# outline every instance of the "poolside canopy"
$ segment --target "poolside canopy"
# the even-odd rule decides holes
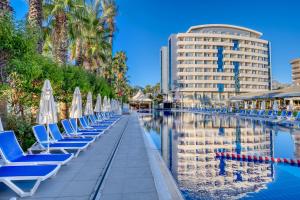
[[[152,102],[152,100],[145,95],[141,90],[139,90],[136,95],[131,98],[130,101],[130,106],[140,109],[141,108],[151,108]]]
[[[283,89],[260,92],[246,93],[232,97],[229,99],[232,101],[254,100],[259,99],[266,99],[283,98],[296,97],[300,97],[300,86],[290,86],[292,87],[283,88]]]

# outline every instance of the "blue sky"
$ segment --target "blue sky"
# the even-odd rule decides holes
[[[114,50],[124,50],[128,56],[128,61],[130,81],[132,85],[139,85],[154,84],[160,81],[160,66],[159,51],[162,46],[167,44],[167,39],[171,33],[185,32],[189,27],[194,25],[215,23],[220,24],[230,24],[247,27],[263,33],[263,38],[272,42],[272,72],[274,79],[284,82],[291,82],[291,68],[289,63],[293,58],[300,57],[300,17],[299,13],[300,1],[294,0],[277,1],[265,0],[254,0],[250,1],[234,0],[217,0],[213,1],[199,0],[117,0],[119,8],[119,14],[116,20],[118,29],[114,43]],[[10,0],[18,19],[24,17],[28,8],[25,0]]]

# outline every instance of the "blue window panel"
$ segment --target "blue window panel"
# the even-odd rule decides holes
[[[225,128],[224,127],[220,127],[219,130],[219,131],[218,135],[221,136],[225,136]]]
[[[233,49],[234,50],[239,50],[239,41],[237,40],[233,40],[233,46],[234,44]]]
[[[222,46],[218,46],[217,48],[218,50],[218,54],[217,52],[218,59],[217,63],[218,65],[217,72],[222,72],[224,71],[223,62],[223,48]]]
[[[239,74],[239,62],[233,62],[234,68],[234,73],[235,87],[235,92],[239,92],[240,91],[240,87]]]
[[[224,92],[224,84],[219,83],[218,85],[217,83],[218,91],[219,92]]]

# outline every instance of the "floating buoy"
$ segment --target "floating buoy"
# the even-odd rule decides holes
[[[268,162],[279,163],[283,163],[293,165],[298,165],[300,168],[300,160],[291,159],[285,158],[277,158],[265,156],[266,157],[260,156],[258,157],[254,155],[249,155],[232,153],[226,152],[228,153],[220,152],[222,153],[216,152],[216,157],[223,157],[229,159],[238,160],[249,161],[258,162],[256,161],[263,162]]]

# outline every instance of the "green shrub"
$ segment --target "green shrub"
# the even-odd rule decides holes
[[[25,151],[34,144],[35,140],[31,128],[32,126],[29,119],[24,119],[24,118],[13,115],[9,115],[7,119],[7,124],[6,129],[9,130],[13,130],[20,144],[24,151]]]

